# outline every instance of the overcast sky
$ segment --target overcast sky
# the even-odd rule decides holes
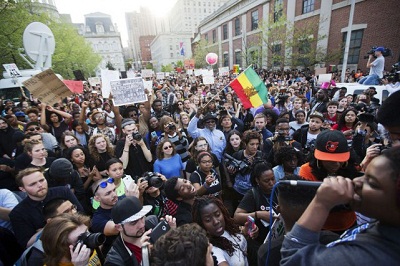
[[[119,32],[121,33],[122,43],[123,47],[127,47],[127,34],[125,18],[125,13],[134,11],[135,10],[139,11],[139,6],[151,7],[155,15],[160,16],[166,15],[166,13],[170,10],[177,0],[55,0],[56,6],[60,14],[70,14],[73,23],[84,23],[84,15],[89,13],[100,12],[111,15],[112,21],[117,24]]]

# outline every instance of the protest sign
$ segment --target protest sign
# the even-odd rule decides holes
[[[134,71],[135,70],[131,69],[127,71],[127,78],[134,78],[136,76]]]
[[[215,80],[214,82],[214,77],[212,76],[203,76],[203,84],[207,85],[212,84],[214,84]]]
[[[30,92],[34,97],[40,100],[40,101],[49,105],[52,105],[60,101],[59,100],[72,95],[72,93],[69,89],[54,73],[50,68],[44,71],[21,83],[30,91]]]
[[[326,74],[327,68],[326,67],[324,68],[315,68],[315,75],[318,76],[316,75]]]
[[[159,80],[163,80],[165,77],[165,73],[163,72],[160,72],[156,73],[156,79]]]
[[[239,74],[239,65],[238,64],[234,64],[233,67],[233,74]]]
[[[141,73],[142,78],[152,78],[154,73],[155,72],[151,69],[143,69],[142,68]]]
[[[117,106],[125,105],[147,101],[147,96],[145,92],[144,83],[141,77],[129,79],[123,79],[110,82],[111,88],[111,92],[113,96],[114,105]]]
[[[229,76],[229,67],[221,67],[223,68],[219,68],[219,76]]]
[[[147,89],[148,89],[148,90],[151,94],[152,90],[153,82],[151,80],[149,81],[143,80],[144,84],[144,88]]]
[[[330,82],[332,78],[332,74],[320,74],[318,78],[318,84],[325,82]]]
[[[202,69],[194,69],[194,74],[195,76],[199,76],[202,75]]]
[[[88,81],[90,85],[90,86],[94,87],[101,84],[101,82],[100,77],[90,77],[89,76]]]
[[[117,80],[119,79],[119,72],[120,71],[104,69],[106,70],[101,70],[101,77],[102,85],[101,89],[102,91],[102,95],[104,98],[108,98],[111,90],[110,83],[110,81]]]
[[[212,76],[213,78],[214,74],[212,69],[209,69],[211,70],[206,69],[202,69],[202,75],[203,77],[208,76]]]
[[[65,80],[63,80],[63,83],[69,88],[71,92],[76,93],[83,93],[83,81]]]
[[[22,75],[15,63],[10,63],[12,64],[3,64],[3,66],[10,77],[18,77],[22,76]]]
[[[187,69],[186,72],[186,74],[191,75],[195,74],[194,73],[193,69]]]

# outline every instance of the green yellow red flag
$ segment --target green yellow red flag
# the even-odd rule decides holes
[[[244,108],[247,109],[253,107],[257,107],[267,102],[268,100],[268,91],[264,83],[260,78],[256,72],[250,67],[244,71],[234,80],[230,84],[231,88],[235,91],[237,95],[240,99]]]

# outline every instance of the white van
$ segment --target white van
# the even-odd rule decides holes
[[[347,91],[346,95],[350,94],[354,95],[358,95],[362,93],[367,89],[370,87],[375,87],[377,93],[374,97],[379,99],[381,105],[383,101],[387,99],[389,95],[389,91],[384,87],[386,86],[370,85],[364,85],[356,83],[336,83],[336,87],[346,87]]]

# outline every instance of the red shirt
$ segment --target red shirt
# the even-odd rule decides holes
[[[128,248],[135,256],[139,264],[141,264],[142,258],[142,251],[141,247],[139,247],[133,244],[129,243],[125,241],[124,242],[125,244]]]

